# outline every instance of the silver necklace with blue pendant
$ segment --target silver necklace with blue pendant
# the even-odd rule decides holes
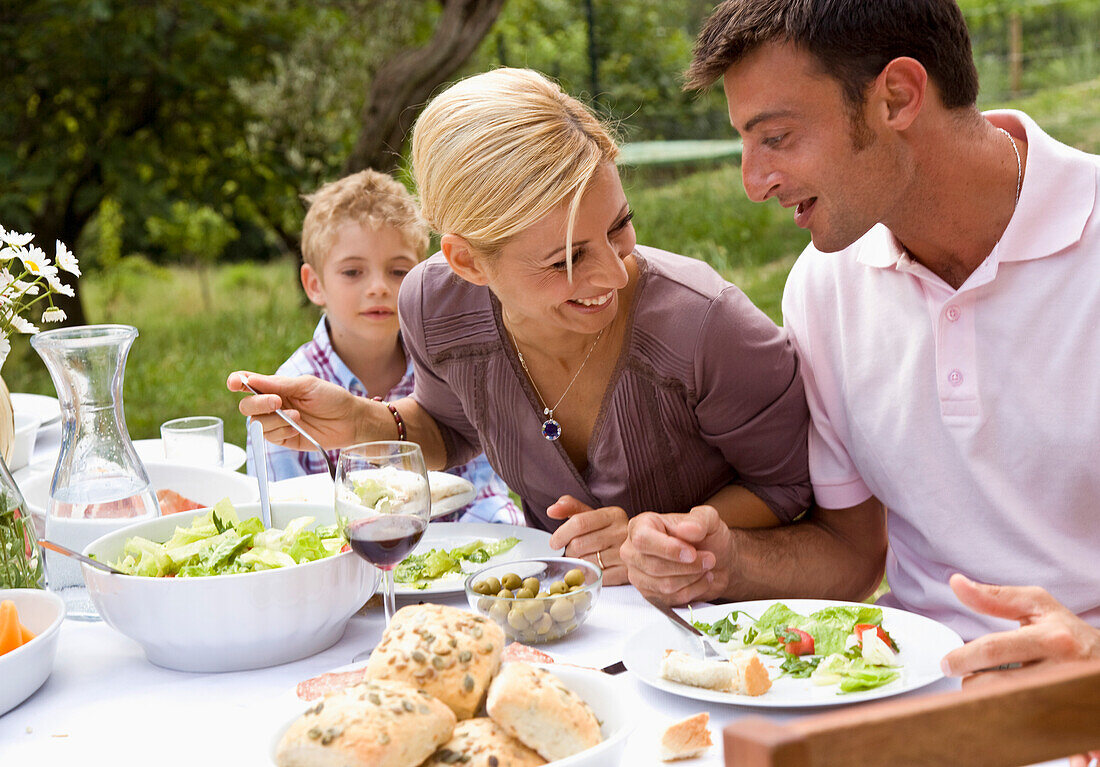
[[[559,406],[576,381],[603,334],[605,328],[600,331],[581,364],[568,385],[553,407],[549,407],[539,391],[530,372],[524,357],[512,332],[507,330],[512,341],[521,365],[543,408],[544,419],[541,428],[542,437],[552,442],[558,440],[562,434],[561,424],[553,416],[554,412]]]

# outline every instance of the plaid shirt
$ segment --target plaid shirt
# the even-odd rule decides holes
[[[468,522],[495,522],[519,525],[525,525],[523,512],[511,501],[506,484],[498,477],[483,454],[466,464],[450,469],[449,473],[465,478],[473,484],[478,492],[473,502],[463,511],[459,521]],[[285,376],[311,375],[337,384],[358,396],[370,396],[361,383],[333,349],[325,320],[322,316],[311,340],[297,349],[285,363],[278,368],[277,374]],[[322,456],[315,452],[299,451],[266,443],[269,482],[303,475],[327,472],[327,466]],[[411,395],[414,388],[413,367],[411,359],[404,375],[385,398],[390,401]],[[248,474],[255,474],[249,443]],[[336,462],[338,452],[330,452],[330,457]]]

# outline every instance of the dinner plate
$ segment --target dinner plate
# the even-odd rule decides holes
[[[464,592],[464,581],[467,575],[488,565],[529,558],[560,555],[560,551],[552,549],[549,544],[551,534],[540,529],[501,524],[483,523],[458,523],[436,522],[429,525],[412,555],[424,553],[433,548],[452,549],[478,540],[493,542],[512,536],[519,538],[519,543],[508,551],[493,557],[485,563],[462,562],[463,573],[432,581],[426,588],[420,589],[398,583],[395,587],[395,595],[414,596],[429,594],[451,594]]]
[[[476,496],[476,489],[468,480],[443,472],[429,471],[429,482],[433,496],[431,518],[435,519],[452,513],[468,505]],[[270,484],[270,499],[276,500],[332,503],[334,498],[334,488],[332,478],[326,473],[320,473],[279,480]],[[448,494],[439,500],[435,500],[440,491]]]
[[[142,462],[166,462],[162,439],[148,439],[134,440],[133,443]],[[243,448],[226,441],[223,445],[223,462],[222,467],[233,471],[237,470],[246,463],[246,454]]]
[[[890,607],[879,607],[883,613],[882,625],[899,646],[900,678],[873,690],[840,694],[837,685],[817,686],[809,679],[779,677],[780,658],[762,654],[761,658],[774,682],[769,692],[754,697],[689,686],[661,678],[658,672],[665,649],[683,650],[699,657],[701,652],[698,640],[662,617],[633,635],[625,644],[623,661],[627,669],[648,685],[681,696],[698,700],[754,707],[812,707],[840,705],[887,697],[914,690],[943,678],[940,661],[945,654],[963,644],[959,635],[947,626],[928,618]],[[856,603],[810,599],[754,600],[753,601],[711,606],[692,610],[689,620],[713,623],[737,609],[757,619],[773,604],[779,601],[803,616],[826,607],[842,605],[863,606]]]
[[[40,422],[39,428],[49,426],[60,419],[60,406],[56,397],[37,394],[16,392],[10,394],[13,411],[17,413],[26,413],[38,416]]]

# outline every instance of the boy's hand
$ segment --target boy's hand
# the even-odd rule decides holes
[[[274,444],[301,451],[316,449],[273,411],[281,409],[305,428],[326,449],[343,447],[358,441],[356,426],[361,421],[358,411],[362,401],[338,385],[310,376],[291,377],[262,375],[238,370],[228,376],[227,385],[230,391],[245,391],[241,378],[247,378],[249,385],[261,394],[246,397],[239,402],[239,412],[261,423],[266,439]]]
[[[564,547],[566,556],[586,559],[602,565],[604,585],[620,585],[628,583],[627,570],[618,553],[621,544],[625,541],[628,521],[626,513],[621,507],[605,507],[594,509],[569,495],[564,495],[547,509],[547,513],[551,518],[567,520],[553,534],[549,545],[555,549]]]

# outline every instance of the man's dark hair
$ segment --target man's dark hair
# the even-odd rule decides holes
[[[723,76],[727,69],[759,46],[769,43],[791,43],[811,53],[825,73],[838,80],[850,105],[862,105],[867,86],[894,57],[910,57],[922,63],[940,92],[944,105],[950,109],[975,105],[978,89],[978,78],[964,16],[954,0],[724,0],[708,18],[696,42],[692,64],[686,74],[688,89],[705,89]]]

